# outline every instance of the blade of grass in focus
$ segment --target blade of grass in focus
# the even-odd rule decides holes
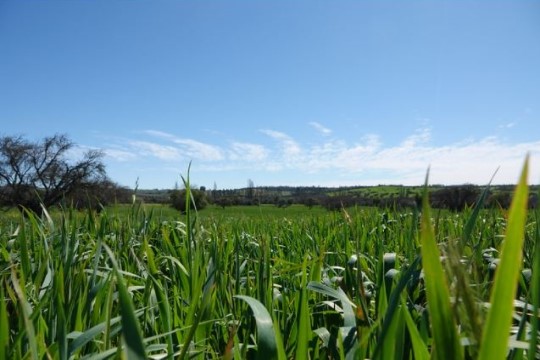
[[[305,256],[302,268],[302,278],[300,294],[298,299],[297,316],[298,325],[296,348],[295,359],[308,359],[309,343],[311,336],[310,313],[307,296],[307,266],[308,258]]]
[[[479,354],[479,360],[494,360],[506,358],[513,309],[513,302],[515,297],[521,265],[523,243],[527,210],[528,192],[527,180],[528,172],[528,156],[527,156],[512,202],[509,213],[505,238],[502,245],[500,260],[496,272],[490,299],[491,307],[488,313]]]
[[[463,354],[453,316],[450,301],[450,294],[445,274],[440,259],[440,253],[435,238],[435,234],[431,222],[431,217],[428,196],[428,172],[424,189],[421,222],[421,246],[422,263],[425,276],[425,282],[427,299],[434,341],[434,347],[432,355],[438,360],[449,359],[462,359]]]

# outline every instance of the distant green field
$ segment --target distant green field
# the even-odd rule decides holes
[[[252,219],[287,218],[294,219],[307,216],[327,215],[329,211],[319,206],[309,208],[303,205],[295,205],[280,208],[274,205],[229,206],[224,208],[214,205],[210,205],[202,210],[197,211],[197,215],[200,220],[212,219],[231,218],[241,219],[246,218]],[[155,204],[142,204],[138,210],[143,213],[162,220],[183,220],[185,216],[178,211],[167,205]],[[109,214],[122,215],[127,215],[131,210],[131,205],[108,206],[107,211]]]

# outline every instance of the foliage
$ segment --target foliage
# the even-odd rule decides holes
[[[77,190],[86,187],[94,186],[106,180],[105,168],[101,160],[103,155],[100,151],[90,150],[83,154],[82,159],[74,162],[69,160],[70,154],[74,147],[74,143],[65,136],[59,134],[34,142],[27,140],[20,136],[5,136],[0,138],[0,186],[2,190],[0,194],[0,205],[7,206],[23,207],[40,213],[42,203],[46,207],[52,206],[69,197]]]
[[[205,191],[198,189],[191,188],[189,189],[177,189],[170,191],[170,204],[174,209],[179,210],[183,213],[187,212],[186,211],[186,199],[189,192],[189,200],[187,203],[190,209],[195,210],[201,210],[205,208],[208,203]]]
[[[461,186],[448,186],[436,191],[431,194],[431,206],[438,208],[447,208],[453,211],[461,211],[468,207],[472,207],[477,200],[481,190],[476,186],[472,185],[463,185]]]
[[[125,204],[133,201],[133,194],[130,189],[120,186],[109,180],[105,179],[103,180],[81,183],[62,201],[64,207],[68,208],[73,207],[79,210],[91,208],[95,210],[100,211],[107,205],[118,203]]]

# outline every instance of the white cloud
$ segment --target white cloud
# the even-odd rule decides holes
[[[267,135],[276,140],[280,143],[281,147],[281,151],[287,156],[298,156],[302,151],[300,146],[293,138],[288,135],[284,133],[272,130],[261,130],[261,132]]]
[[[222,160],[224,156],[222,151],[219,147],[201,142],[193,139],[180,138],[173,134],[157,130],[146,130],[142,133],[167,140],[180,146],[176,149],[186,158],[210,161],[215,161]]]
[[[186,157],[190,158],[203,160],[210,161],[215,161],[222,160],[224,157],[222,152],[220,148],[216,146],[211,145],[194,140],[190,139],[174,139],[173,142],[182,146],[182,152]]]
[[[326,136],[331,134],[333,132],[330,129],[325,127],[321,124],[313,121],[314,122],[310,122],[309,124],[314,127],[317,131]]]
[[[249,162],[254,161],[262,161],[266,159],[269,155],[269,151],[263,145],[257,144],[236,142],[232,142],[229,152],[229,158],[232,160],[244,160]]]
[[[408,137],[402,142],[402,146],[406,148],[411,148],[415,147],[420,144],[423,144],[428,143],[431,137],[431,133],[429,128],[421,128],[423,129],[418,129],[414,134]]]
[[[486,184],[496,169],[501,167],[494,180],[495,183],[514,183],[517,179],[524,158],[527,152],[540,156],[540,141],[521,144],[507,144],[493,137],[487,137],[480,140],[442,146],[412,146],[407,141],[396,147],[382,149],[369,158],[364,166],[364,170],[378,170],[385,171],[388,175],[389,182],[407,184],[421,184],[427,168],[431,166],[430,183],[452,184],[467,183]],[[533,179],[537,182],[540,179]]]
[[[146,134],[152,136],[159,137],[167,139],[172,139],[176,138],[176,136],[172,134],[157,130],[145,130],[142,132]]]
[[[171,146],[163,145],[145,141],[130,141],[129,144],[137,151],[142,155],[147,156],[152,156],[164,160],[177,160],[181,158],[181,154],[178,148]]]
[[[132,160],[136,159],[137,156],[132,152],[124,150],[114,149],[105,149],[104,152],[106,155],[112,158],[117,161],[123,162]]]

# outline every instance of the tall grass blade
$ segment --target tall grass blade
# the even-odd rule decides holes
[[[7,311],[4,288],[3,284],[0,287],[0,360],[8,360],[9,333],[10,332]]]
[[[349,299],[344,291],[340,287],[336,290],[324,284],[311,281],[306,288],[334,298],[341,302],[344,321],[343,325],[340,329],[340,334],[344,340],[342,344],[342,349],[345,354],[347,354],[347,358],[353,356],[357,347],[356,315],[353,309],[353,304]]]
[[[65,303],[64,284],[64,278],[63,269],[61,265],[56,271],[54,275],[54,284],[56,301],[57,325],[57,339],[59,350],[59,355],[60,359],[64,360],[68,360],[68,348],[67,333],[66,318],[64,308]]]
[[[307,284],[307,289],[312,290],[317,292],[334,298],[341,301],[342,305],[344,321],[344,327],[352,327],[356,326],[356,318],[355,313],[353,309],[353,304],[341,288],[334,289],[324,284],[312,281]]]
[[[21,307],[24,324],[30,350],[30,355],[31,359],[36,360],[40,358],[39,356],[35,328],[31,318],[32,314],[32,309],[26,298],[23,288],[19,282],[16,275],[14,267],[11,271],[11,278],[13,286]]]
[[[489,190],[492,182],[498,170],[498,168],[491,178],[488,184],[484,189],[477,202],[476,202],[472,212],[467,221],[463,229],[462,238],[462,245],[466,245],[469,244],[473,230],[481,210],[484,206],[486,200],[489,194]]]
[[[31,262],[30,257],[27,240],[29,239],[26,233],[26,227],[24,221],[24,216],[21,215],[19,227],[20,230],[17,236],[17,239],[19,242],[20,260],[22,268],[21,277],[23,281],[31,277]],[[25,209],[25,212],[30,220],[35,218],[34,214],[30,211]]]
[[[103,245],[109,256],[114,270],[117,282],[119,300],[122,328],[122,333],[125,344],[125,353],[128,359],[146,359],[146,352],[139,324],[137,320],[132,300],[120,272],[113,253],[109,247],[105,245]]]
[[[494,360],[506,358],[513,309],[513,304],[518,284],[522,254],[527,209],[528,193],[527,179],[529,158],[527,156],[510,208],[506,232],[502,247],[499,264],[496,271],[490,299],[491,305],[487,318],[479,355],[479,360]]]
[[[401,311],[405,321],[412,345],[414,357],[414,359],[419,360],[429,360],[429,353],[426,345],[423,341],[415,323],[414,322],[409,311],[408,310],[404,301],[402,301]]]
[[[81,333],[71,333],[67,336],[73,339],[69,347],[69,355],[70,357],[74,355],[76,351],[80,349],[104,331],[106,327],[109,327],[121,321],[121,316],[119,316],[114,318],[96,325],[89,329]],[[143,313],[140,311],[135,314],[139,316]]]
[[[530,301],[533,306],[533,314],[538,314],[540,307],[540,215],[539,217],[540,212],[537,210],[535,213],[536,226],[535,237],[535,243],[533,255],[533,264],[531,294]],[[531,317],[531,338],[529,346],[528,357],[529,360],[534,360],[536,357],[538,342],[539,327],[540,323],[538,315]]]
[[[440,259],[440,253],[435,238],[435,234],[431,222],[431,218],[427,187],[429,170],[424,188],[421,224],[421,248],[422,262],[425,275],[425,279],[426,293],[430,316],[434,341],[433,355],[437,360],[450,359],[462,359],[463,355],[454,320],[452,314],[450,299],[450,294],[445,274]]]
[[[307,263],[308,259],[306,255],[303,262],[302,271],[302,277],[301,288],[298,302],[297,313],[297,332],[296,351],[295,355],[296,359],[308,359],[309,342],[311,338],[311,332],[310,315],[307,294]]]
[[[257,345],[258,345],[257,358],[260,359],[278,359],[278,352],[276,338],[273,326],[272,318],[262,303],[252,297],[243,295],[236,295],[235,298],[245,301],[250,307],[256,322],[258,338]]]
[[[412,264],[409,267],[401,276],[398,282],[392,291],[390,297],[384,317],[381,330],[373,356],[376,359],[382,349],[383,344],[385,343],[385,339],[395,317],[396,310],[399,310],[399,306],[401,294],[405,289],[408,283],[413,276],[414,273],[418,271],[418,266],[421,259],[420,257],[416,257]]]

